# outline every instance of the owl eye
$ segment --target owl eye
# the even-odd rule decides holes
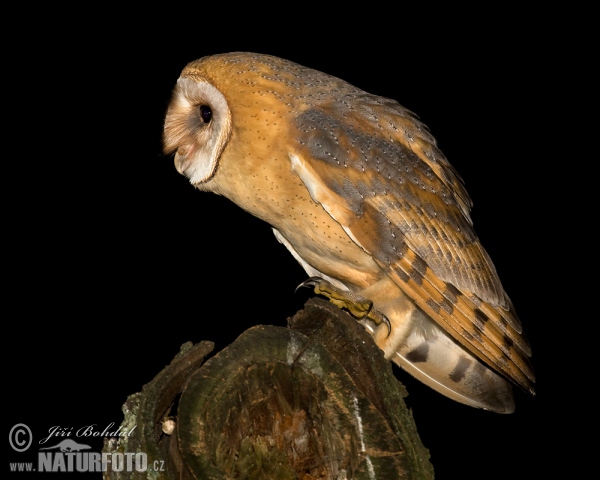
[[[211,108],[207,105],[201,105],[199,108],[200,117],[205,124],[207,124],[211,121],[212,117],[212,112]]]

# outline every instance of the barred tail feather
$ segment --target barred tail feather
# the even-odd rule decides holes
[[[419,380],[440,393],[460,403],[500,413],[512,413],[515,408],[511,384],[501,376],[487,367],[478,359],[469,353],[419,309],[415,309],[409,317],[402,322],[402,328],[392,332],[389,336],[385,324],[372,331],[377,344],[384,350],[386,357]]]

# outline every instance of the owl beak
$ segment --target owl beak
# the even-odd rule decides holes
[[[186,171],[190,165],[189,157],[186,154],[186,152],[181,152],[181,154],[179,149],[175,154],[174,159],[174,164],[177,171],[182,175],[186,176]]]

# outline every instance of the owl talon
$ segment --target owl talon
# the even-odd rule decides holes
[[[383,314],[376,310],[372,310],[369,315],[368,318],[374,322],[375,324],[379,325],[382,323],[386,325],[388,331],[386,337],[387,338],[390,336],[391,332],[391,324],[388,318]],[[373,318],[374,315],[377,315],[377,318]]]
[[[309,277],[309,278],[298,285],[295,290],[296,294],[300,288],[307,287],[315,287],[320,283],[324,281],[319,277]]]
[[[331,303],[342,309],[346,309],[355,317],[359,319],[369,319],[377,325],[384,323],[388,329],[388,338],[391,332],[391,324],[388,318],[384,314],[373,308],[373,302],[365,298],[347,291],[342,290],[323,279],[319,277],[311,277],[306,280],[297,286],[296,293],[300,287],[313,287],[315,294],[327,297]]]

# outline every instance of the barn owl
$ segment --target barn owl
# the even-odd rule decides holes
[[[501,413],[515,410],[511,382],[534,395],[534,375],[529,358],[532,352],[491,260],[475,234],[470,217],[471,201],[458,175],[437,146],[435,139],[417,117],[394,100],[370,94],[337,78],[273,56],[251,53],[228,53],[201,58],[186,65],[178,80],[165,116],[163,143],[165,154],[174,154],[175,168],[198,189],[222,195],[272,226],[275,236],[305,269],[315,290],[358,316],[386,357],[435,390],[461,403]]]

